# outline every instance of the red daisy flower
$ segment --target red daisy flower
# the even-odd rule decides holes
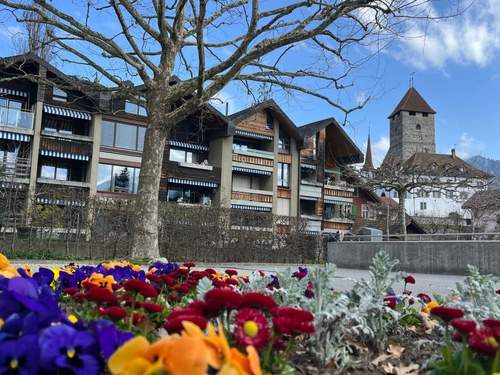
[[[428,294],[423,293],[419,293],[417,296],[422,302],[426,304],[431,302],[432,299],[431,298]]]
[[[170,316],[165,323],[164,327],[169,334],[181,332],[183,330],[182,321],[188,321],[193,323],[202,329],[206,328],[208,322],[203,316],[197,315],[180,315],[170,319]]]
[[[177,285],[177,286],[173,288],[173,290],[179,292],[177,293],[185,294],[189,293],[191,286],[188,284],[182,283],[184,284]]]
[[[277,305],[273,298],[263,293],[259,292],[248,292],[250,293],[243,294],[241,300],[241,308],[245,308],[250,307],[267,310],[270,311],[277,306]]]
[[[106,316],[115,321],[121,320],[127,316],[127,312],[122,308],[117,306],[111,306],[113,307],[105,308],[99,308],[99,314],[102,316]]]
[[[464,316],[464,312],[462,309],[449,307],[439,306],[431,309],[431,314],[439,317],[444,321],[447,323],[452,320],[461,318]]]
[[[113,293],[107,289],[106,288],[102,288],[94,287],[89,290],[85,293],[84,298],[90,301],[107,303],[110,304],[116,304],[117,300]]]
[[[414,276],[410,275],[407,275],[404,279],[405,283],[410,284],[415,284],[416,280],[415,280]]]
[[[160,277],[163,282],[168,286],[173,286],[177,283],[175,279],[169,275],[161,275]]]
[[[272,310],[272,314],[277,317],[286,317],[290,319],[307,322],[310,322],[314,320],[314,315],[308,311],[300,309],[289,307],[277,307]]]
[[[498,289],[497,291],[496,289],[496,294],[499,294],[500,296],[500,289]]]
[[[197,265],[193,262],[184,262],[183,265],[184,267],[191,268],[195,267]]]
[[[269,341],[269,328],[267,319],[262,313],[257,310],[249,308],[246,308],[239,311],[235,317],[236,327],[235,335],[237,344],[242,347],[250,345],[254,346],[258,350],[262,349]]]
[[[205,268],[205,272],[209,275],[216,274],[217,272],[216,270],[211,268],[207,268],[206,270]]]
[[[387,307],[388,307],[391,309],[395,309],[397,305],[397,298],[394,296],[389,296],[384,298],[384,301]]]
[[[477,326],[476,322],[472,320],[462,319],[455,319],[451,321],[451,325],[458,331],[463,334],[468,335],[472,333],[476,330]]]
[[[208,273],[205,271],[193,271],[190,273],[190,277],[195,278],[193,279],[199,280],[203,278],[208,276]]]
[[[141,323],[145,320],[145,316],[142,314],[137,313],[133,313],[132,318],[133,324],[136,325]]]
[[[494,336],[494,332],[491,328],[485,327],[487,328],[481,328],[477,330],[469,336],[468,343],[471,348],[475,351],[479,353],[487,356],[494,357],[496,353],[499,348],[499,344]]]
[[[145,297],[149,297],[153,298],[157,297],[157,293],[156,289],[149,284],[141,280],[137,279],[130,279],[125,282],[124,286],[125,290],[133,292],[139,293]]]
[[[77,293],[72,296],[75,301],[78,302],[84,300],[86,298],[85,294],[84,294],[80,292],[78,293]]]
[[[315,333],[314,325],[310,322],[305,321],[291,318],[284,316],[274,317],[272,319],[274,328],[277,333],[288,336],[304,334],[311,335]]]
[[[163,306],[159,304],[151,302],[143,302],[141,305],[141,307],[149,312],[154,313],[161,313],[163,310]]]
[[[158,276],[154,274],[150,273],[151,274],[147,274],[146,277],[149,281],[158,283],[159,282],[161,281],[161,278]]]
[[[227,278],[225,281],[226,284],[229,285],[237,286],[239,285],[239,281],[237,279],[230,277],[232,278]]]
[[[225,273],[230,276],[234,276],[238,274],[238,272],[236,270],[232,269],[227,269],[226,268]]]
[[[204,299],[206,303],[212,307],[216,307],[220,310],[227,310],[238,309],[241,303],[242,295],[230,288],[215,288],[210,290],[205,294]]]
[[[167,320],[170,320],[175,318],[179,316],[190,315],[188,316],[197,315],[202,315],[202,311],[198,309],[194,308],[187,306],[189,307],[179,308],[175,309],[168,314]]]
[[[500,328],[500,320],[492,318],[488,318],[488,319],[483,320],[483,324],[487,327],[492,328]]]

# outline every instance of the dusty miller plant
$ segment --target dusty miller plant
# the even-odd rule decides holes
[[[358,332],[361,339],[379,350],[385,348],[388,337],[392,331],[396,328],[399,315],[397,312],[385,306],[384,299],[389,291],[393,290],[393,285],[395,281],[401,278],[401,273],[393,273],[394,269],[399,261],[390,257],[388,253],[381,251],[374,256],[370,268],[368,280],[362,279],[355,284],[349,296],[357,307],[357,319],[359,327],[363,327]]]
[[[468,275],[463,282],[456,284],[456,289],[451,292],[461,297],[459,301],[455,303],[460,307],[463,308],[467,317],[479,321],[486,318],[493,318],[500,319],[500,296],[496,294],[496,284],[500,283],[500,278],[492,275],[482,275],[479,271],[477,267],[468,265]]]

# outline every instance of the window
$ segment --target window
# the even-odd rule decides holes
[[[43,125],[44,126],[43,130],[49,132],[55,132],[63,134],[73,134],[88,135],[87,126],[82,124],[81,126],[73,126],[76,125],[73,120],[52,117],[48,117],[44,120]]]
[[[427,208],[427,203],[425,202],[421,202],[420,205],[420,210],[426,210]]]
[[[410,111],[409,114],[411,116],[415,116],[416,114],[416,112],[412,111]]]
[[[52,99],[56,101],[67,102],[68,96],[66,92],[56,87],[54,87],[53,90],[53,95]]]
[[[422,113],[423,117],[428,117],[428,113]]]
[[[197,161],[196,155],[192,152],[184,150],[177,149],[171,148],[170,150],[169,159],[170,161],[181,162],[192,163],[196,163]]]
[[[290,153],[290,138],[286,133],[285,135],[281,129],[280,128],[279,137],[278,148],[279,152],[284,153]]]
[[[451,199],[455,198],[454,197],[454,192],[452,191],[446,191],[446,198]]]
[[[433,198],[441,198],[441,192],[439,191],[434,191],[433,194]]]
[[[303,215],[315,215],[316,213],[316,201],[304,200],[300,200],[300,213]]]
[[[289,187],[289,164],[283,163],[278,163],[278,186],[283,187]]]
[[[126,166],[122,166],[105,164],[99,164],[98,169],[97,186],[97,190],[105,192],[136,193],[138,188],[139,180],[140,168],[135,168]]]
[[[421,125],[419,124],[416,125],[416,130],[419,131],[421,130]]]
[[[127,124],[108,121],[103,121],[101,128],[101,145],[120,148],[141,151],[143,150],[145,128],[139,126]]]
[[[145,108],[146,107],[141,106],[138,104],[133,102],[127,101],[125,103],[125,112],[128,113],[141,116],[147,116],[147,112]]]
[[[20,118],[19,118],[22,114],[18,112],[24,107],[22,102],[9,99],[5,98],[0,98],[0,124],[15,127],[17,127],[19,122],[20,122]]]
[[[368,206],[369,205],[362,205],[362,218],[365,219],[369,219],[370,217],[370,210]]]
[[[266,112],[266,125],[268,129],[274,129],[274,119],[270,112]]]
[[[69,170],[67,164],[63,163],[46,163],[41,165],[40,177],[53,180],[65,181],[69,181]]]
[[[194,190],[193,188],[185,187],[170,187],[167,192],[167,201],[171,202],[180,203],[202,204],[206,205],[210,205],[211,201],[210,197],[208,192],[201,190]]]

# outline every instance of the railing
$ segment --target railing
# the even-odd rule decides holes
[[[32,112],[9,108],[4,107],[0,107],[0,125],[17,128],[28,129],[33,130],[33,123],[34,115]]]
[[[30,159],[24,158],[16,158],[15,160],[1,161],[0,159],[0,177],[4,180],[11,178],[29,178],[30,174],[31,164]]]
[[[268,203],[272,203],[272,192],[270,195],[266,194],[254,193],[249,192],[233,191],[231,195],[231,199],[235,200],[239,200],[250,201]]]
[[[233,145],[233,152],[239,154],[270,159],[274,159],[274,153],[269,151],[261,150],[257,149],[247,148],[238,147],[237,145]]]
[[[427,241],[500,241],[500,232],[486,232],[484,233],[447,233],[425,234],[392,234],[388,235],[384,234],[350,235],[344,237],[344,241],[420,241],[418,242]]]

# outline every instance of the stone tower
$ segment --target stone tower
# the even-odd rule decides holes
[[[389,116],[390,124],[390,147],[385,159],[391,158],[400,161],[405,161],[417,152],[425,152],[436,153],[435,136],[435,112],[414,87],[410,87],[400,102]]]

